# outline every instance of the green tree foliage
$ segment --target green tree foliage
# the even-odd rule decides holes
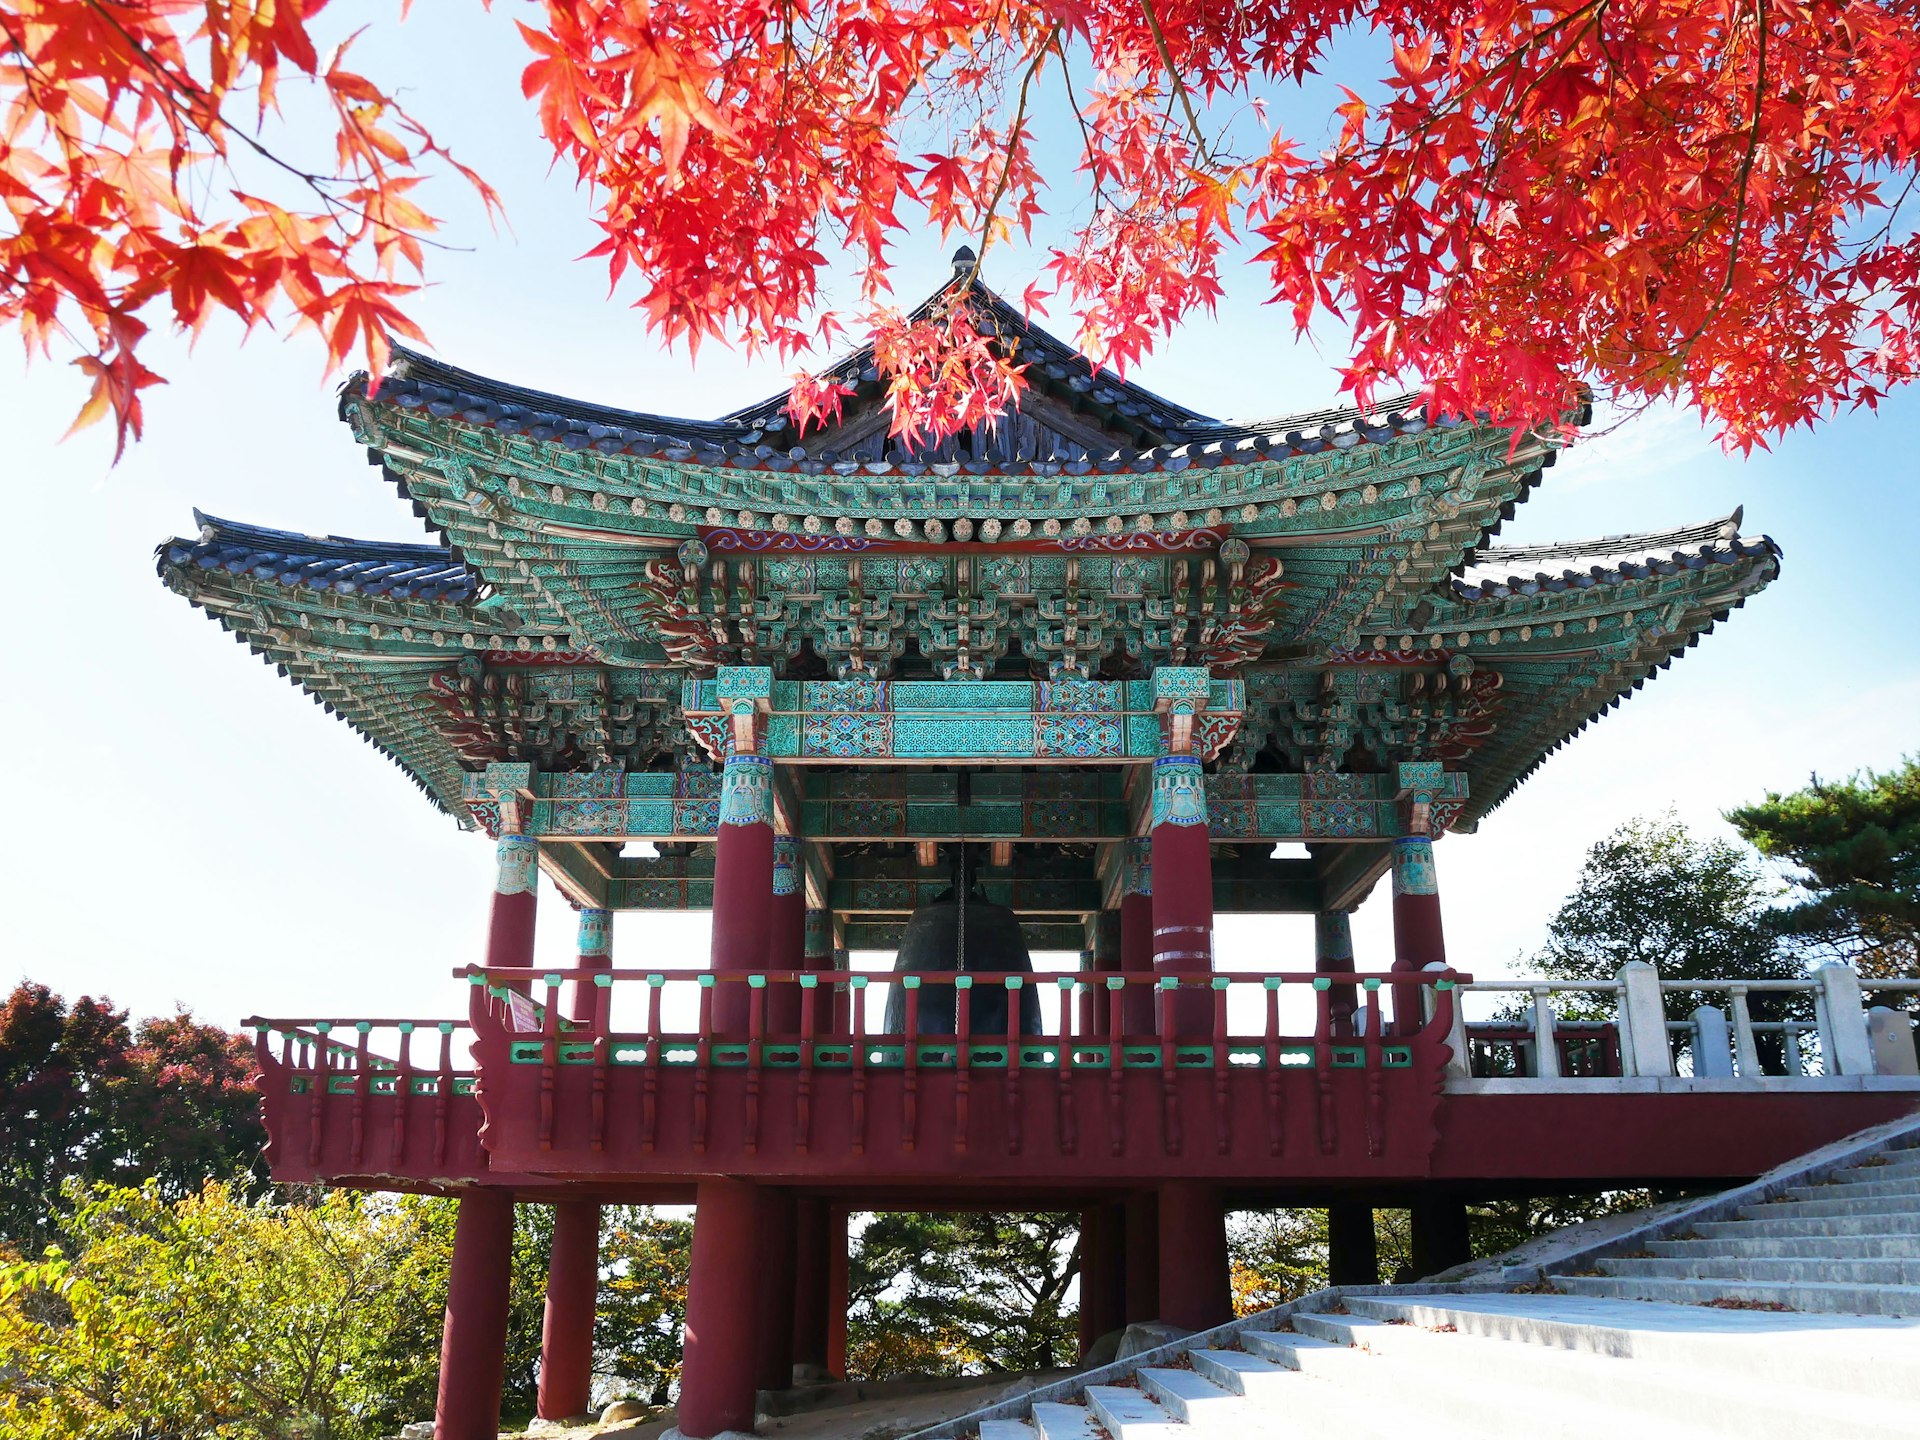
[[[596,1326],[596,1370],[628,1384],[654,1404],[668,1403],[679,1376],[693,1225],[690,1219],[661,1215],[647,1207],[608,1207],[602,1216],[601,1277]]]
[[[1763,854],[1787,865],[1798,893],[1793,900],[1775,912],[1776,927],[1793,942],[1846,959],[1871,978],[1920,978],[1920,758],[1910,758],[1889,772],[1864,771],[1843,782],[1822,782],[1816,775],[1806,788],[1787,794],[1769,793],[1764,801],[1730,811],[1726,819]]]
[[[888,1213],[870,1218],[850,1251],[848,1367],[852,1377],[878,1379],[909,1374],[952,1374],[1027,1371],[1073,1364],[1077,1353],[1077,1309],[1067,1298],[1077,1274],[1077,1217],[1067,1214],[946,1214]]]
[[[31,1254],[49,1237],[66,1181],[133,1183],[157,1179],[162,1195],[180,1197],[198,1190],[203,1180],[251,1173],[254,1190],[265,1183],[255,1167],[265,1139],[250,1078],[255,1062],[246,1039],[196,1021],[186,1011],[129,1026],[127,1013],[85,996],[70,1005],[43,985],[21,982],[0,1006],[0,1238]]]
[[[1766,919],[1774,889],[1752,855],[1725,840],[1702,840],[1671,814],[1632,819],[1589,849],[1576,887],[1549,923],[1549,943],[1533,962],[1547,977],[1571,980],[1610,980],[1625,963],[1645,960],[1670,979],[1754,979],[1780,976],[1793,966],[1780,952]]]

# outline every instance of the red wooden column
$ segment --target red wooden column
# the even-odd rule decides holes
[[[1125,1298],[1126,1238],[1123,1206],[1112,1202],[1098,1202],[1083,1212],[1079,1244],[1079,1336],[1080,1358],[1084,1361],[1095,1342],[1127,1324]]]
[[[1153,886],[1150,838],[1129,839],[1125,843],[1123,891],[1119,913],[1120,970],[1127,975],[1152,976],[1154,953]],[[1149,983],[1131,983],[1122,993],[1121,1025],[1123,1036],[1142,1036],[1151,1034],[1155,1027],[1155,1003]]]
[[[499,1432],[505,1349],[508,1328],[514,1207],[510,1191],[482,1187],[464,1192],[459,1203],[444,1325],[436,1411],[435,1440],[497,1440]]]
[[[517,833],[502,833],[496,843],[496,876],[489,922],[485,963],[489,966],[530,968],[534,961],[539,845],[534,837]]]
[[[1212,968],[1213,902],[1210,845],[1203,770],[1198,755],[1173,753],[1154,760],[1152,787],[1152,900],[1154,967],[1157,976],[1209,974]],[[1185,1037],[1211,1038],[1214,1000],[1205,989],[1189,988],[1161,995],[1161,1031]]]
[[[1431,839],[1420,834],[1393,841],[1392,886],[1394,941],[1394,972],[1419,972],[1434,963],[1444,964],[1446,959],[1439,895]],[[1415,984],[1394,985],[1395,1030],[1410,1034],[1422,1025],[1421,987]]]
[[[767,1390],[787,1390],[792,1384],[797,1256],[796,1243],[797,1215],[794,1195],[789,1191],[768,1187],[762,1189],[759,1241],[761,1249],[757,1290],[740,1298],[742,1304],[751,1304],[757,1310],[755,1352],[756,1387]]]
[[[1349,912],[1322,910],[1315,914],[1316,972],[1320,974],[1353,974],[1355,965]],[[1351,983],[1334,984],[1328,993],[1332,1032],[1338,1036],[1351,1036],[1353,1032],[1353,1015],[1358,1005],[1357,986]]]
[[[831,1204],[828,1211],[827,1242],[828,1265],[827,1304],[827,1367],[830,1375],[847,1379],[848,1315],[849,1297],[849,1210],[845,1205]]]
[[[601,1207],[587,1200],[556,1203],[544,1313],[536,1414],[543,1420],[561,1420],[584,1415],[590,1409],[594,1329],[597,1295]],[[579,913],[577,951],[578,969],[607,971],[611,966],[611,913],[603,909],[583,908]],[[593,1021],[597,986],[576,981],[572,991],[570,1019],[585,1023]]]
[[[1223,1199],[1217,1187],[1201,1181],[1180,1180],[1163,1182],[1159,1188],[1159,1320],[1191,1330],[1206,1330],[1232,1318],[1230,1282]]]
[[[704,1440],[727,1430],[751,1431],[755,1420],[757,1313],[754,1297],[760,1293],[759,1186],[728,1178],[710,1178],[698,1184],[689,1277],[677,1427],[686,1436]]]
[[[544,1314],[536,1412],[540,1419],[562,1420],[586,1414],[590,1410],[594,1325],[597,1291],[601,1210],[597,1202],[565,1201],[556,1204]]]
[[[1109,1032],[1111,1012],[1110,998],[1105,986],[1105,977],[1118,972],[1121,966],[1120,913],[1114,910],[1102,910],[1092,918],[1092,948],[1083,958],[1083,968],[1089,970],[1093,983],[1080,991],[1078,1033],[1085,1036],[1104,1036]]]
[[[716,837],[711,965],[715,974],[759,972],[766,968],[772,933],[774,839],[772,824],[772,760],[757,754],[730,753],[724,763]],[[744,1035],[749,1028],[750,990],[744,983],[716,985],[712,1018],[716,1033]]]
[[[1147,1190],[1129,1194],[1124,1203],[1124,1322],[1128,1324],[1149,1322],[1160,1318],[1160,1280],[1158,1197],[1155,1191]]]
[[[769,951],[764,965],[771,971],[797,971],[805,968],[807,909],[799,840],[777,835],[774,841]],[[800,1027],[800,991],[797,983],[769,983],[767,994],[767,1032],[786,1035],[797,1034]]]
[[[611,912],[605,909],[583,908],[578,913],[577,969],[592,971],[605,971],[611,969]],[[594,1020],[598,986],[590,981],[575,982],[572,989],[569,1019],[583,1024]]]
[[[824,1199],[802,1196],[795,1202],[795,1276],[792,1318],[793,1362],[796,1369],[803,1366],[816,1373],[812,1379],[829,1373],[828,1305],[830,1273],[829,1233],[830,1207]]]

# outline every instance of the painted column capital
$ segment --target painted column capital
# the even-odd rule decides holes
[[[1151,671],[1155,711],[1162,717],[1166,747],[1172,755],[1186,756],[1192,753],[1195,717],[1207,707],[1211,694],[1211,673],[1208,667],[1182,667],[1160,666]]]
[[[771,668],[762,666],[721,666],[716,671],[715,690],[721,709],[728,718],[733,752],[741,754],[752,754],[759,751],[760,722],[770,709],[773,681]]]
[[[718,822],[721,827],[731,826],[771,825],[773,816],[773,780],[771,759],[754,754],[732,753],[724,762],[718,810]]]
[[[831,912],[825,909],[809,908],[806,913],[804,936],[804,953],[809,958],[829,958],[832,951]]]
[[[1188,753],[1159,757],[1153,764],[1151,807],[1151,821],[1154,828],[1164,825],[1205,827],[1208,822],[1204,776],[1199,758]]]
[[[786,836],[776,836],[774,842],[772,882],[772,893],[776,896],[789,896],[800,892],[802,878],[800,848],[799,840]]]
[[[1315,915],[1316,958],[1321,969],[1353,969],[1354,952],[1349,912],[1342,910],[1320,910]]]
[[[496,876],[495,893],[502,895],[530,894],[535,891],[538,871],[539,843],[535,837],[516,833],[500,835],[496,842]]]
[[[611,957],[611,911],[600,908],[583,908],[579,911],[577,953],[582,959]]]
[[[1392,895],[1397,896],[1438,896],[1437,877],[1431,840],[1424,836],[1411,836],[1394,840],[1392,848]]]

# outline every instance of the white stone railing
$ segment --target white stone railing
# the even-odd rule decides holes
[[[1649,964],[1633,961],[1609,980],[1577,981],[1530,979],[1474,981],[1459,989],[1448,1073],[1457,1078],[1599,1079],[1664,1077],[1821,1079],[1831,1077],[1920,1074],[1913,1024],[1906,1011],[1884,1003],[1867,1008],[1863,992],[1883,1001],[1908,1002],[1920,993],[1920,981],[1863,981],[1849,965],[1827,964],[1798,980],[1666,980]],[[1672,996],[1694,997],[1691,1013],[1671,1016]]]

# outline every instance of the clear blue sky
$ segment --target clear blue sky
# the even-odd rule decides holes
[[[257,335],[245,345],[216,323],[193,352],[168,342],[148,358],[172,383],[151,395],[148,437],[113,471],[105,432],[56,443],[81,398],[78,376],[57,366],[0,369],[11,546],[0,595],[12,626],[0,712],[8,774],[0,980],[30,975],[69,995],[104,992],[142,1014],[185,1003],[205,1017],[451,1014],[465,1000],[447,973],[481,954],[491,846],[433,810],[399,772],[155,580],[152,547],[192,528],[191,509],[314,533],[414,540],[422,530],[338,424],[313,340]],[[1649,414],[1565,457],[1502,538],[1535,541],[1661,527],[1722,515],[1737,505],[1786,549],[1784,578],[1677,664],[1556,757],[1472,837],[1451,837],[1438,852],[1451,955],[1461,967],[1492,975],[1536,944],[1589,844],[1626,817],[1669,807],[1705,827],[1745,798],[1920,750],[1918,396],[1907,391],[1877,416],[1850,416],[1745,460],[1725,456],[1684,416]],[[457,364],[566,394],[671,413],[712,415],[781,388],[782,371],[714,348],[696,366],[660,351],[593,263],[574,262],[595,240],[583,199],[549,163],[516,82],[523,55],[504,10],[422,5],[404,27],[381,19],[356,53],[367,72],[409,84],[408,101],[503,191],[513,231],[494,234],[455,187],[430,194],[462,252],[438,255],[416,311],[440,354]],[[1218,415],[1268,414],[1329,401],[1340,343],[1298,346],[1251,269],[1234,270],[1220,315],[1189,326],[1138,374],[1144,384]],[[619,921],[615,951],[703,964],[706,919],[634,915]],[[1223,956],[1250,964],[1302,961],[1310,940],[1299,921],[1236,921],[1222,926]],[[951,245],[931,236],[902,247],[899,295],[911,301],[939,280]],[[1386,900],[1377,896],[1357,924],[1362,962],[1388,960]],[[987,278],[1016,297],[1036,271],[1033,251],[995,252]],[[546,890],[540,943],[558,957],[571,945],[571,913]]]

